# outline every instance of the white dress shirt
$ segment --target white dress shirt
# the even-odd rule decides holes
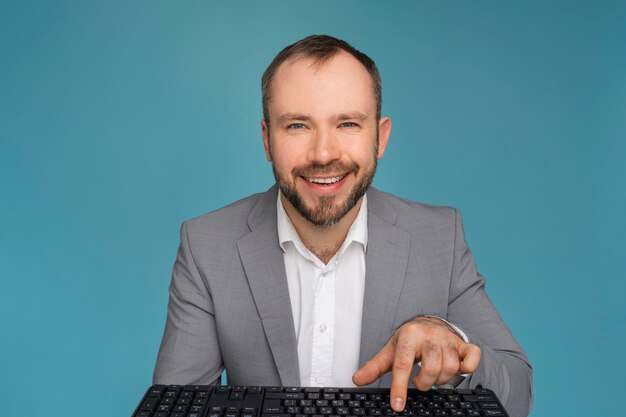
[[[360,209],[341,247],[326,265],[305,247],[284,209],[279,194],[277,205],[277,220],[279,243],[284,252],[284,259],[297,342],[301,386],[354,386],[351,375],[359,369],[359,359],[365,275],[365,252],[367,245],[367,199],[364,195]]]

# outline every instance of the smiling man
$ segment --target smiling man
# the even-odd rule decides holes
[[[424,391],[435,385],[451,384],[460,387],[486,386],[495,390],[512,417],[528,415],[531,401],[531,368],[524,354],[484,292],[484,279],[477,273],[457,210],[410,202],[370,188],[379,159],[384,155],[391,131],[391,119],[381,116],[382,93],[379,72],[371,59],[342,40],[316,34],[287,47],[277,55],[262,77],[263,108],[262,135],[267,160],[271,162],[278,186],[182,224],[181,242],[172,277],[167,322],[154,375],[154,383],[199,384],[216,383],[225,368],[231,385],[365,386],[391,386],[391,406],[398,411],[404,409],[409,382]]]

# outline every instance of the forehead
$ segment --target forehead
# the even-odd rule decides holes
[[[344,51],[340,51],[330,59],[322,62],[316,62],[313,58],[301,57],[289,59],[279,66],[273,78],[271,88],[271,97],[269,103],[271,117],[274,118],[283,113],[291,113],[296,112],[310,115],[314,117],[323,117],[341,113],[360,112],[369,115],[374,115],[376,108],[376,103],[372,78],[366,69],[356,58]]]

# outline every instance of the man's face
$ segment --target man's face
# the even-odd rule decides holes
[[[360,62],[347,53],[341,51],[329,61],[318,65],[310,58],[298,58],[289,60],[280,65],[273,78],[269,106],[270,127],[262,120],[263,139],[267,157],[271,162],[278,186],[291,205],[309,222],[319,227],[329,227],[334,225],[353,209],[370,185],[375,173],[377,160],[383,155],[388,139],[391,123],[387,117],[376,121],[376,102],[370,75]]]

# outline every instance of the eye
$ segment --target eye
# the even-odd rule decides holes
[[[343,127],[351,128],[353,127],[357,127],[357,124],[353,122],[343,122],[338,126]]]
[[[289,129],[299,130],[300,129],[304,129],[305,125],[302,123],[293,123],[289,125],[286,127]]]

